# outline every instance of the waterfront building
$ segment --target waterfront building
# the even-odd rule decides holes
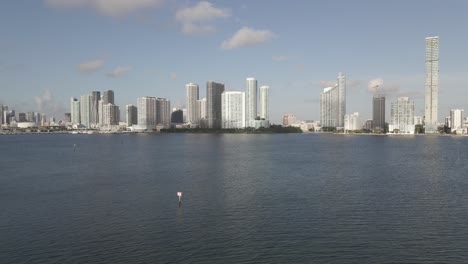
[[[213,129],[217,129],[221,128],[222,117],[221,100],[221,96],[225,88],[224,84],[211,81],[208,81],[207,84],[207,127]]]
[[[176,124],[182,124],[183,122],[183,113],[182,109],[174,109],[171,114],[171,123]]]
[[[448,127],[450,127],[452,132],[460,128],[464,127],[464,121],[463,123],[464,117],[464,109],[451,109],[450,112],[450,123]]]
[[[105,105],[110,103],[111,104],[115,104],[114,99],[114,91],[112,90],[106,90],[108,91],[104,91],[102,97],[103,104]]]
[[[297,123],[296,116],[292,114],[285,114],[287,115],[283,115],[283,121],[282,123],[284,127],[290,126]]]
[[[246,116],[246,126],[249,127],[253,127],[253,122],[257,117],[257,80],[254,78],[247,78],[246,81],[246,91],[245,96],[246,108],[245,112]]]
[[[26,117],[26,113],[19,113],[18,116],[18,122],[25,122],[27,121]]]
[[[100,126],[104,125],[103,118],[103,107],[104,103],[102,99],[98,101],[98,111],[99,119],[98,117],[99,122],[98,122]]]
[[[157,98],[156,101],[156,124],[161,127],[164,128],[170,128],[171,120],[171,114],[170,101],[164,98]]]
[[[90,108],[91,109],[89,121],[91,126],[95,127],[95,126],[99,124],[99,102],[101,99],[101,95],[99,91],[93,91],[91,95]]]
[[[433,37],[427,37],[425,40],[425,46],[426,50],[425,55],[425,133],[438,133],[437,125],[438,121],[438,105],[439,71],[439,36]]]
[[[421,116],[414,116],[414,124],[417,125],[422,125],[423,123],[423,117]]]
[[[119,107],[113,104],[109,103],[107,104],[103,104],[102,107],[102,118],[101,125],[105,127],[119,125],[120,117],[120,112]]]
[[[34,112],[27,112],[26,115],[26,121],[29,122],[36,122],[34,119]]]
[[[325,88],[320,95],[320,109],[321,123],[322,127],[344,127],[344,118],[346,107],[346,80],[344,75],[340,72],[338,76],[337,83],[335,86]]]
[[[204,98],[198,101],[199,103],[200,115],[200,119],[206,119],[207,117],[207,100],[208,99]]]
[[[269,86],[261,86],[260,89],[260,119],[267,120],[269,120]]]
[[[4,113],[3,115],[4,111],[4,108],[5,106],[1,104],[0,105],[0,127],[3,123],[4,125]]]
[[[399,97],[396,102],[391,102],[391,123],[389,126],[389,133],[410,134],[414,134],[415,132],[414,116],[414,112],[415,106],[413,101],[410,101],[408,97]]]
[[[91,95],[87,94],[89,95],[82,95],[80,99],[80,115],[81,121],[80,123],[87,128],[90,128],[91,126],[91,121],[90,123],[91,117]]]
[[[191,123],[192,124],[197,124],[199,123],[200,115],[200,110],[198,105],[199,93],[199,88],[198,84],[192,83],[188,83],[190,84],[186,84],[186,96],[187,118],[187,122]]]
[[[245,112],[246,108],[245,103],[246,103],[245,96],[244,92],[231,91],[227,92],[223,92],[221,102],[222,100],[222,129],[238,129],[245,128],[246,124],[246,116]]]
[[[41,126],[43,127],[47,125],[46,115],[45,114],[41,114]]]
[[[374,125],[373,124],[373,120],[371,119],[367,119],[362,128],[368,130],[369,130],[373,129]]]
[[[157,121],[156,118],[156,98],[154,97],[142,97],[137,99],[137,105],[138,125],[137,123],[138,129],[145,130],[152,130],[156,128]]]
[[[71,113],[64,113],[64,122],[69,123],[71,122]]]
[[[127,127],[134,126],[132,125],[137,125],[138,122],[137,107],[131,104],[127,105],[126,106],[126,123]]]
[[[385,97],[381,95],[374,95],[373,100],[373,129],[378,129],[385,130]]]
[[[74,124],[79,124],[81,123],[80,112],[80,101],[77,99],[72,97],[70,100],[70,104],[71,122]]]
[[[363,127],[362,126],[359,114],[360,113],[356,112],[354,113],[345,115],[344,120],[344,127],[345,131],[350,131],[359,130]]]

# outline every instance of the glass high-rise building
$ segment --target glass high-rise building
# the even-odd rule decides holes
[[[171,112],[170,101],[164,98],[157,98],[156,101],[156,119],[157,125],[163,126],[165,128],[170,128],[171,120]]]
[[[70,106],[71,122],[74,124],[80,124],[81,120],[80,119],[80,101],[77,99],[72,97],[70,100]]]
[[[341,73],[339,73],[336,85],[332,87],[328,87],[324,89],[320,96],[320,117],[322,127],[344,127],[344,118],[346,110],[346,81],[345,76]]]
[[[102,101],[103,101],[103,105],[110,104],[108,103],[112,104],[116,104],[114,102],[114,91],[112,90],[108,90],[103,92]]]
[[[385,102],[385,97],[381,95],[374,95],[373,100],[373,112],[372,110],[373,115],[372,118],[373,122],[373,127],[374,129],[378,129],[385,130],[385,107],[386,109]]]
[[[87,94],[89,95],[82,95],[80,99],[80,115],[81,121],[80,123],[84,126],[88,128],[90,128],[91,122],[91,95]]]
[[[427,37],[425,40],[425,133],[438,133],[437,127],[438,119],[438,94],[439,72],[439,36],[433,37]]]
[[[207,124],[208,128],[218,129],[221,128],[222,116],[222,111],[221,96],[225,89],[224,84],[211,81],[208,81],[207,84]]]
[[[95,126],[100,123],[99,118],[99,102],[101,99],[101,95],[99,91],[93,91],[91,95],[91,102],[90,104],[91,112],[89,121],[92,126]]]
[[[127,127],[134,126],[132,125],[137,125],[138,116],[137,113],[137,107],[131,104],[127,105],[126,106],[126,121]]]

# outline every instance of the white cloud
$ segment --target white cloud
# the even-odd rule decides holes
[[[229,9],[223,9],[214,7],[210,2],[202,1],[192,7],[188,7],[178,10],[175,17],[176,21],[180,23],[182,27],[182,32],[189,35],[192,34],[214,33],[217,29],[211,24],[214,20],[231,16],[231,13]]]
[[[247,27],[243,27],[238,31],[229,39],[223,42],[221,46],[222,49],[233,49],[245,47],[249,47],[253,46],[269,41],[276,36],[275,34],[269,30],[257,30]]]
[[[104,15],[116,17],[123,16],[133,12],[139,10],[156,7],[162,4],[163,0],[45,0],[46,5],[56,8],[90,8],[95,10]]]
[[[384,82],[383,79],[379,78],[375,78],[377,79],[373,79],[368,82],[368,91],[372,93],[377,93],[380,89],[381,91],[382,86]]]
[[[272,55],[272,60],[275,61],[279,62],[291,60],[291,57],[290,56],[280,55],[274,55],[273,57]]]
[[[117,67],[116,69],[111,72],[110,72],[106,74],[108,77],[115,78],[122,76],[129,72],[132,69],[129,67]]]
[[[52,94],[50,90],[51,89],[45,89],[42,95],[33,97],[36,104],[36,106],[39,111],[40,112],[50,114],[63,114],[64,109],[63,108],[55,99]]]
[[[83,73],[89,73],[97,71],[104,67],[105,62],[102,60],[96,60],[92,61],[84,62],[78,65],[78,70]]]

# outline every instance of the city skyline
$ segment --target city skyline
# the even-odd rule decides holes
[[[142,8],[138,4],[125,8],[107,4],[106,8],[89,5],[65,5],[65,1],[49,0],[32,2],[8,1],[2,3],[0,31],[5,37],[0,46],[6,52],[0,63],[0,75],[3,87],[0,102],[19,112],[37,111],[59,118],[67,111],[71,95],[87,94],[93,91],[113,90],[120,95],[114,104],[122,106],[136,103],[134,99],[148,95],[168,98],[175,107],[183,107],[186,95],[183,87],[190,82],[204,84],[208,79],[224,83],[227,91],[244,91],[245,78],[253,76],[275,89],[270,95],[270,120],[279,124],[284,113],[294,113],[299,120],[319,120],[319,91],[330,84],[330,77],[339,71],[346,72],[348,84],[347,111],[360,113],[365,120],[372,117],[372,109],[367,105],[373,96],[368,91],[368,82],[377,79],[383,80],[382,88],[389,101],[401,96],[410,96],[415,102],[417,115],[424,116],[425,71],[424,66],[424,37],[439,36],[441,40],[438,121],[441,122],[452,108],[467,108],[468,67],[462,58],[468,56],[465,47],[468,41],[463,27],[468,21],[463,14],[468,10],[468,4],[463,1],[453,1],[448,5],[441,1],[430,1],[430,5],[397,1],[390,3],[376,3],[369,1],[310,3],[306,1],[291,5],[276,3],[268,8],[269,16],[261,15],[263,3],[215,1],[211,2],[146,1],[150,3],[162,2]],[[338,8],[347,10],[346,14],[324,24],[326,12]],[[14,16],[21,10],[32,19],[23,22]],[[275,20],[281,14],[294,18],[284,24]],[[249,35],[251,40],[261,36],[259,43],[247,43],[243,35]],[[202,10],[202,18],[194,16],[197,10]],[[429,15],[433,18],[427,21],[421,14]],[[217,58],[214,64],[203,62]],[[341,38],[346,38],[347,44],[343,46]],[[206,97],[202,88],[200,98]],[[311,10],[316,16],[308,16]]]

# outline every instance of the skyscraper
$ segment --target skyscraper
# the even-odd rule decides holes
[[[261,86],[260,89],[260,118],[262,119],[269,120],[269,86]]]
[[[345,131],[351,131],[358,130],[362,128],[362,126],[359,114],[360,113],[356,112],[354,113],[345,115],[344,120],[344,127]]]
[[[415,107],[414,102],[410,101],[408,97],[399,97],[396,102],[391,102],[391,123],[389,126],[389,132],[405,134],[415,134],[414,111]]]
[[[207,102],[206,98],[202,98],[204,99],[198,100],[199,104],[200,115],[200,119],[206,119],[207,117]]]
[[[161,126],[165,128],[170,128],[171,120],[171,114],[170,101],[165,98],[157,98],[156,101],[156,119],[157,125]]]
[[[221,96],[225,89],[224,84],[211,81],[207,81],[207,122],[208,128],[218,129],[221,128],[222,115],[221,102]]]
[[[99,91],[93,91],[91,95],[91,101],[90,106],[91,110],[90,119],[90,125],[95,126],[98,124],[99,124],[99,100],[101,100],[101,96]]]
[[[254,127],[253,121],[257,118],[257,80],[254,78],[247,78],[246,81],[246,95],[245,93],[246,109],[245,113],[246,115],[246,126],[249,127]]]
[[[154,97],[143,97],[137,99],[137,106],[138,124],[138,128],[145,130],[151,130],[155,128],[157,123],[156,116],[156,98]]]
[[[171,114],[171,123],[178,124],[184,123],[183,122],[183,113],[182,109],[175,109]]]
[[[129,127],[137,124],[138,118],[137,111],[137,107],[131,104],[127,105],[126,106],[126,121],[127,127]]]
[[[344,127],[344,118],[346,107],[346,80],[344,75],[340,72],[338,76],[337,83],[335,86],[325,88],[320,96],[320,105],[321,127]]]
[[[380,95],[374,95],[373,100],[373,123],[374,129],[378,129],[385,130],[385,97]]]
[[[462,128],[464,125],[464,120],[463,122],[464,116],[464,109],[451,109],[450,112],[450,127],[452,132],[458,129],[458,128]]]
[[[186,121],[193,124],[198,124],[199,122],[200,117],[197,100],[199,99],[199,88],[198,84],[190,83],[186,85],[186,101],[187,115],[187,119]]]
[[[425,133],[438,133],[437,127],[438,117],[438,98],[439,64],[439,36],[433,37],[427,37],[425,40],[426,51],[425,56]]]
[[[102,98],[104,106],[105,105],[111,103],[111,104],[115,104],[114,101],[114,91],[112,90],[106,90],[108,91],[104,91],[103,94]]]
[[[120,117],[120,112],[119,107],[113,104],[109,103],[107,104],[103,104],[102,107],[102,119],[101,124],[104,126],[112,126],[119,125]]]
[[[78,101],[78,99],[72,97],[71,99],[70,97],[70,106],[71,122],[74,124],[80,124],[81,120],[80,119],[80,101]]]
[[[0,106],[0,126],[4,123],[3,119],[4,117],[2,116],[4,116],[3,112],[4,114],[4,107],[1,103]]]
[[[233,128],[238,129],[246,127],[245,121],[246,117],[245,112],[246,109],[245,104],[245,93],[243,92],[229,91],[231,92],[223,92],[221,102],[222,100],[222,128],[231,129]]]
[[[80,123],[84,126],[88,128],[90,128],[91,122],[90,124],[91,116],[91,95],[82,95],[80,99],[80,115],[81,121]]]

